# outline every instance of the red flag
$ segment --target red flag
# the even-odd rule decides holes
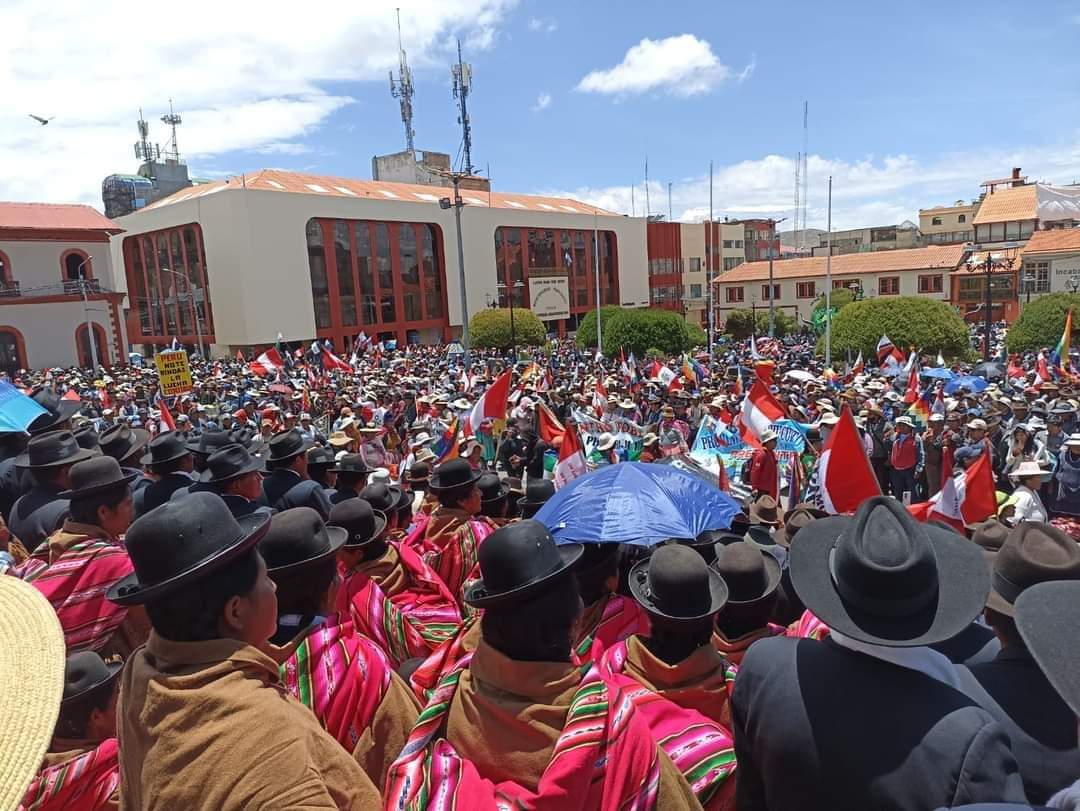
[[[236,358],[237,362],[242,363],[245,361],[244,357],[241,351],[241,350],[238,349],[236,354]]]
[[[911,514],[921,521],[942,520],[963,533],[965,526],[985,520],[996,513],[997,504],[989,454],[984,452],[963,473],[945,481],[941,490],[928,501],[908,508]]]
[[[912,364],[912,366],[906,391],[903,400],[904,403],[910,405],[915,403],[919,398],[918,367],[918,363]]]
[[[103,408],[112,408],[112,399],[108,391],[104,388],[100,390],[100,398]]]
[[[74,389],[70,388],[62,395],[61,399],[63,400],[79,402],[81,398],[78,392]]]
[[[758,378],[754,383],[742,405],[742,422],[756,437],[760,437],[761,433],[774,422],[784,418],[786,414],[784,408],[773,396],[764,382]]]
[[[818,467],[818,481],[824,508],[831,514],[853,513],[864,500],[881,494],[877,480],[871,467],[848,406],[844,404],[839,421],[830,433],[823,447]]]
[[[558,459],[553,472],[555,485],[558,489],[586,472],[586,461],[576,425],[570,425],[564,431]]]
[[[541,401],[537,414],[537,432],[543,441],[552,444],[555,438],[563,435],[566,429],[558,420],[548,407]]]
[[[330,351],[324,344],[321,348],[321,354],[324,369],[328,370],[333,369],[337,369],[348,372],[353,372],[353,367]]]
[[[161,431],[175,431],[176,429],[174,420],[164,398],[158,400],[159,416]]]
[[[466,436],[478,434],[481,425],[485,419],[490,419],[497,425],[505,421],[511,384],[512,370],[508,369],[499,376],[478,400],[464,426]],[[503,427],[499,426],[496,431],[501,431]]]
[[[592,402],[593,407],[595,412],[598,417],[602,415],[604,406],[606,405],[607,397],[607,391],[605,386],[598,380],[596,384]]]
[[[258,356],[254,361],[250,362],[249,369],[253,374],[260,376],[268,375],[280,370],[284,369],[285,364],[280,354],[276,348],[271,347]]]
[[[756,376],[766,384],[771,385],[772,381],[772,377],[775,367],[775,362],[771,360],[763,360],[754,362],[754,369]]]

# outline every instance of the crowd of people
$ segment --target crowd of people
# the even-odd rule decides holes
[[[1033,355],[979,370],[884,350],[874,364],[825,368],[808,337],[778,341],[721,342],[712,352],[670,358],[606,358],[559,340],[520,353],[474,352],[467,365],[457,346],[370,347],[348,364],[281,347],[279,369],[247,359],[192,360],[192,391],[164,398],[153,366],[21,372],[10,381],[40,406],[26,430],[0,434],[0,627],[11,655],[0,667],[13,685],[0,707],[0,809],[495,808],[926,809],[972,806],[1080,808],[1080,663],[1073,640],[1080,629],[1080,383],[1065,373],[1046,379]],[[567,540],[543,510],[573,477],[613,465],[674,463],[737,500],[731,523],[649,547]],[[838,510],[836,492],[865,473],[859,503]],[[838,471],[838,436],[855,437],[859,459]],[[744,453],[734,465],[719,450],[734,436]],[[782,430],[798,433],[797,451],[778,449]]]

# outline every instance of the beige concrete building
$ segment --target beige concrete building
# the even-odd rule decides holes
[[[1041,230],[1034,233],[1021,252],[1022,269],[1019,292],[1026,298],[1028,293],[1033,297],[1047,293],[1066,292],[1075,292],[1080,289],[1080,228]]]
[[[455,211],[439,204],[453,192],[439,188],[266,170],[185,190],[121,219],[125,233],[113,239],[114,262],[126,270],[120,280],[133,302],[126,315],[132,345],[168,345],[174,334],[185,343],[194,344],[196,326],[218,353],[273,343],[279,333],[289,341],[329,338],[340,352],[347,352],[357,335],[424,343],[458,336],[463,319],[488,306],[529,306],[555,331],[572,330],[583,315],[595,307],[598,269],[601,303],[637,307],[649,304],[645,221],[613,214],[573,200],[489,192],[462,191],[461,217],[468,313],[462,313]],[[165,271],[180,268],[191,289]]]
[[[979,208],[979,200],[969,203],[959,200],[950,206],[937,206],[919,211],[919,228],[925,244],[956,244],[974,241],[974,218]]]
[[[831,237],[827,234],[819,236],[818,244],[812,249],[813,256],[825,256],[829,251],[830,244],[833,256],[853,253],[909,249],[923,246],[918,226],[908,220],[896,225],[850,229],[842,231],[833,231]]]
[[[97,362],[104,366],[127,361],[121,307],[123,296],[114,277],[109,239],[121,229],[90,206],[29,203],[0,203],[0,370],[14,376],[18,370],[91,365],[91,346],[88,337],[92,330]]]

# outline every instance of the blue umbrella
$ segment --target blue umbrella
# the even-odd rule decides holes
[[[14,387],[10,382],[0,380],[0,431],[9,432],[21,432],[40,415],[46,413],[46,409]]]
[[[608,466],[579,477],[556,492],[534,517],[547,527],[558,542],[619,542],[642,546],[651,546],[671,538],[693,539],[705,530],[728,528],[732,519],[740,510],[738,504],[724,492],[685,472],[668,465],[627,462]]]
[[[926,368],[919,373],[921,377],[945,380],[951,380],[956,377],[955,373],[946,368]]]
[[[946,394],[952,394],[962,387],[964,387],[975,392],[981,392],[987,388],[989,384],[984,378],[972,376],[957,376],[947,383],[944,390]]]

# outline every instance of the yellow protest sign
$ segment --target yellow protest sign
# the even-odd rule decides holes
[[[159,376],[159,383],[162,396],[168,397],[183,394],[192,390],[193,384],[187,353],[180,351],[167,351],[156,355],[155,362]]]

